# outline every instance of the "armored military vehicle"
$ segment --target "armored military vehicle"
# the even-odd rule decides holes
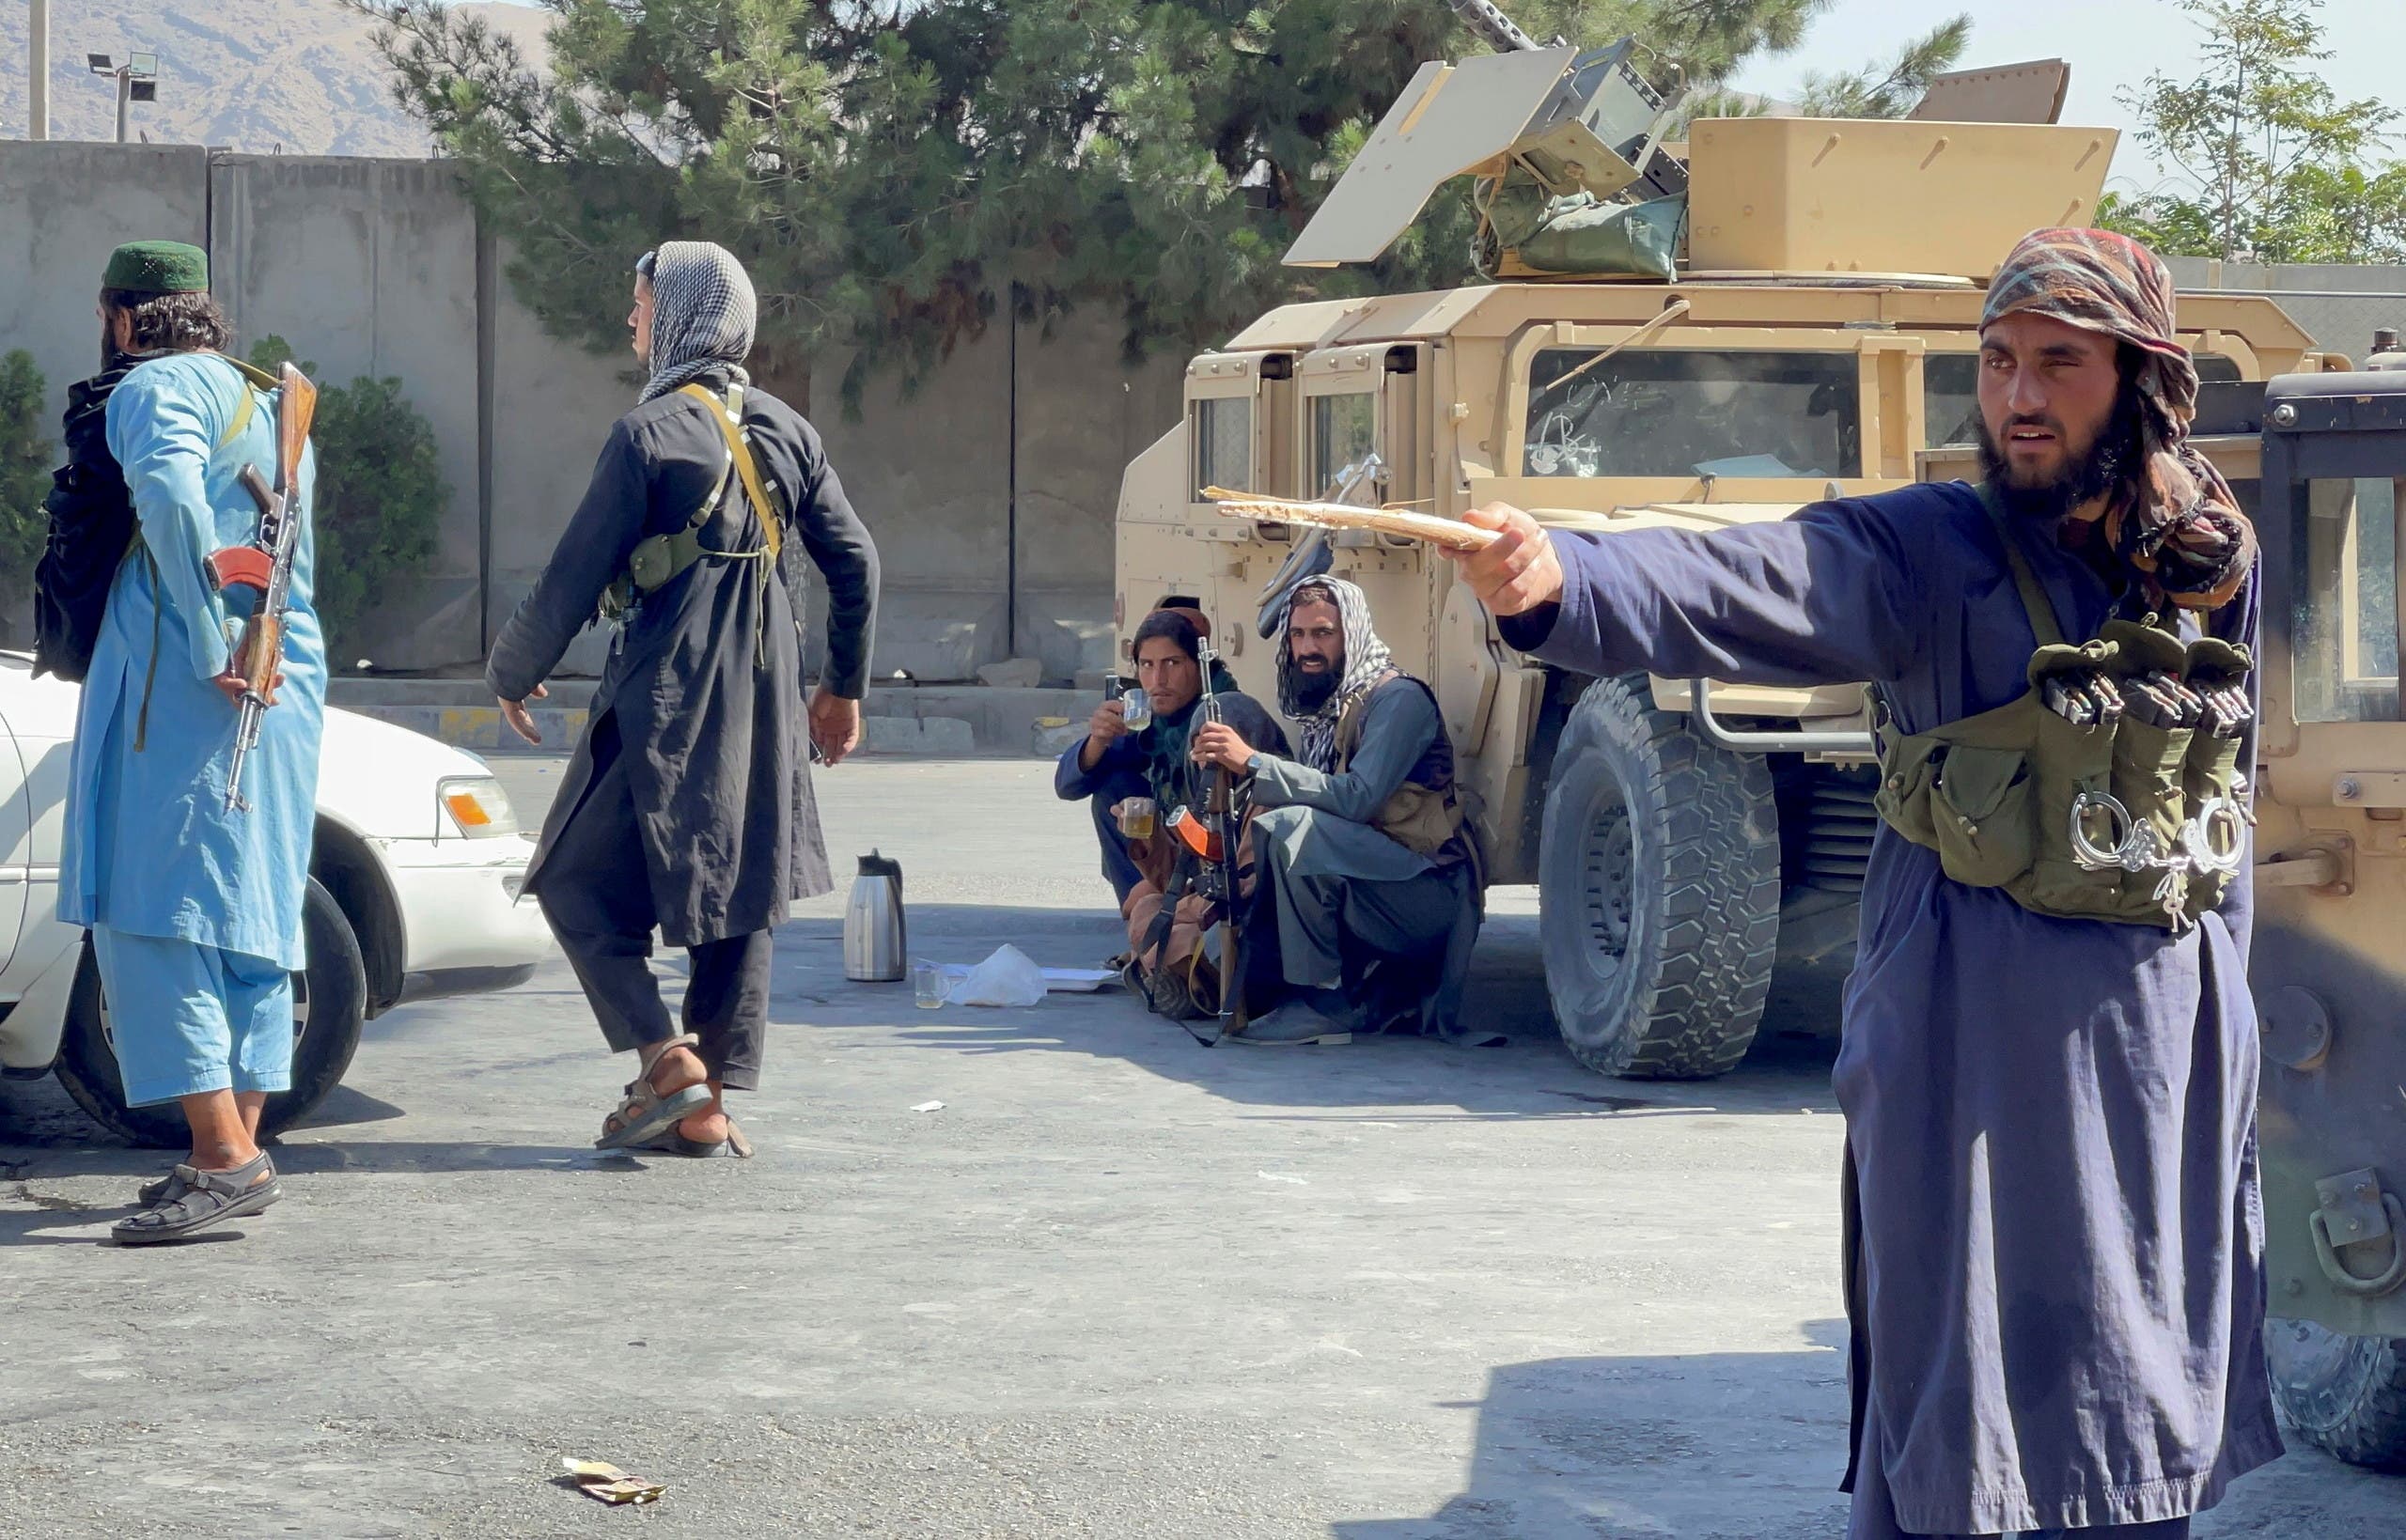
[[[1601,49],[1536,45],[1473,0],[1461,0],[1499,53],[1420,69],[1286,258],[1304,267],[1369,262],[1404,230],[1440,186],[1467,175],[1480,219],[1480,283],[1450,290],[1294,304],[1275,309],[1187,366],[1184,420],[1128,466],[1117,514],[1117,586],[1122,630],[1167,596],[1187,596],[1220,618],[1225,655],[1246,691],[1274,699],[1275,645],[1244,623],[1284,577],[1326,568],[1363,585],[1398,664],[1432,683],[1456,750],[1486,881],[1539,885],[1547,984],[1562,1036],[1584,1064],[1614,1075],[1697,1078],[1727,1070],[1746,1052],[1775,984],[1827,984],[1851,963],[1864,871],[1874,831],[1870,743],[1860,688],[1774,690],[1685,679],[1579,677],[1511,652],[1442,556],[1401,538],[1235,522],[1200,495],[1211,485],[1289,498],[1353,497],[1450,516],[1500,498],[1555,527],[1605,532],[1776,520],[1822,496],[1887,490],[1915,479],[1919,453],[1973,438],[1978,318],[1986,277],[2031,227],[2086,221],[2097,203],[2118,135],[2058,123],[2066,75],[2059,63],[1948,76],[1910,120],[1697,118],[1683,144],[1667,141],[1677,96],[1632,40]],[[2249,381],[2325,366],[2307,336],[2268,299],[2200,294],[2182,299],[2179,328],[2210,381]]]
[[[2274,379],[2262,410],[2260,489],[2248,485],[2264,556],[2259,669],[2263,689],[2256,863],[2257,920],[2250,971],[2263,1033],[2260,1138],[2270,1299],[2269,1351],[2281,1404],[2299,1432],[2347,1460],[2406,1470],[2406,720],[2399,715],[2400,555],[2406,537],[2406,368]]]

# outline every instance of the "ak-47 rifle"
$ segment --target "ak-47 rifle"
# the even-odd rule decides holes
[[[285,618],[301,523],[300,474],[318,396],[317,388],[289,361],[282,366],[278,391],[276,479],[272,489],[254,464],[245,464],[237,477],[261,509],[258,532],[252,542],[213,552],[206,562],[220,592],[249,587],[259,596],[231,662],[243,680],[239,724],[227,785],[226,806],[229,812],[251,810],[240,790],[248,755],[258,743],[264,711],[273,704],[281,664]]]
[[[1242,981],[1242,917],[1239,911],[1239,848],[1242,833],[1234,774],[1224,767],[1214,767],[1201,817],[1182,809],[1170,822],[1169,831],[1198,866],[1196,888],[1221,916],[1222,941],[1218,962],[1219,987],[1215,1013],[1219,1026],[1213,1038],[1196,1037],[1208,1048],[1242,1026],[1238,1005]],[[1225,724],[1225,714],[1217,699],[1212,677],[1219,657],[1207,638],[1197,647],[1203,688],[1195,719],[1195,725]],[[1165,903],[1176,904],[1175,894]]]

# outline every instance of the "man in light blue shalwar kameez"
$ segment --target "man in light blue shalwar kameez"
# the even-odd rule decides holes
[[[63,921],[90,926],[129,1105],[180,1101],[193,1132],[191,1159],[142,1191],[145,1208],[115,1228],[119,1242],[163,1241],[265,1206],[279,1195],[273,1165],[256,1140],[265,1097],[289,1088],[294,1028],[290,973],[304,965],[302,916],[311,848],[325,673],[322,643],[311,601],[313,459],[305,454],[300,480],[303,516],[284,632],[281,684],[244,770],[245,811],[228,811],[226,791],[238,723],[236,655],[254,595],[218,592],[204,563],[209,552],[255,538],[260,511],[236,477],[246,463],[274,476],[276,395],[219,352],[229,341],[225,319],[207,293],[206,257],[193,247],[145,241],[112,256],[101,312],[117,347],[143,358],[109,397],[106,438],[128,484],[140,536],[117,573],[82,698],[69,791],[58,910]]]

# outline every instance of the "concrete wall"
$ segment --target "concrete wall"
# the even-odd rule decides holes
[[[837,386],[848,360],[833,356],[814,377],[815,420],[846,493],[878,541],[884,579],[873,667],[884,678],[900,669],[924,681],[974,678],[976,666],[1008,657],[1010,457],[1009,337],[999,324],[978,339],[964,343],[932,378],[908,398],[890,377],[871,383],[859,421],[847,421],[837,403]],[[1107,526],[1108,506],[1097,511]]]
[[[612,423],[633,403],[633,352],[600,355],[549,334],[510,291],[506,247],[488,254],[487,277],[492,334],[489,369],[492,412],[488,568],[481,644],[487,646],[539,574],[585,490]],[[608,634],[596,627],[580,635],[561,667],[566,675],[597,675],[606,656]]]
[[[211,164],[211,251],[213,286],[244,350],[271,333],[285,337],[322,385],[342,385],[363,377],[398,377],[434,431],[442,475],[453,492],[425,574],[396,588],[356,634],[345,637],[337,669],[367,661],[380,670],[423,671],[473,663],[482,657],[480,473],[478,234],[451,174],[437,163],[221,155]]]
[[[107,254],[120,241],[136,237],[202,242],[208,230],[208,152],[198,148],[43,142],[0,144],[0,354],[18,348],[30,351],[45,379],[50,398],[45,419],[54,440],[69,385],[98,371],[101,329],[94,309]],[[0,614],[14,640],[30,639],[30,592],[0,593]]]
[[[610,422],[633,403],[629,355],[594,353],[547,335],[511,290],[503,253],[441,163],[215,154],[195,148],[0,143],[0,349],[29,348],[50,381],[54,418],[70,382],[90,372],[99,347],[90,307],[106,251],[137,234],[206,243],[242,348],[277,332],[332,384],[392,375],[433,428],[451,500],[430,570],[399,587],[347,645],[337,669],[369,660],[379,671],[473,673],[499,627],[539,572],[578,501]],[[881,380],[853,422],[836,404],[841,356],[814,374],[815,417],[850,496],[879,541],[886,583],[875,654],[878,674],[952,682],[1012,655],[1040,658],[1048,681],[1109,662],[1113,516],[1121,465],[1177,420],[1182,359],[1124,366],[1114,316],[1074,317],[1052,341],[1004,319],[957,351],[914,396]],[[598,671],[606,639],[592,631],[570,651],[564,674]],[[0,595],[0,622],[23,614],[23,597]],[[825,601],[812,584],[813,630]]]
[[[2406,266],[2269,265],[2228,263],[2203,257],[2175,257],[2167,260],[2179,288],[2185,291],[2219,291],[2269,296],[2323,349],[2341,352],[2359,364],[2368,355],[2372,331],[2382,326],[2406,331]]]
[[[1133,368],[1119,363],[1122,329],[1116,315],[1089,312],[1072,315],[1048,342],[1023,329],[1016,351],[1017,449],[1015,653],[1042,661],[1046,677],[1063,678],[1114,665],[1114,541],[1109,518],[1098,522],[1091,510],[1116,507],[1122,467],[1179,420],[1182,406],[1184,358],[1156,356]]]

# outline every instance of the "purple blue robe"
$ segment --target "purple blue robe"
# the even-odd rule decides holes
[[[2231,1479],[2281,1454],[2261,1343],[2265,1293],[2256,1146],[2258,1027],[2244,975],[2253,894],[2244,866],[2224,906],[2187,930],[2049,918],[1943,877],[1937,855],[1882,827],[1870,858],[1834,1083],[1848,1127],[1847,1217],[1854,1409],[1851,1540],[2099,1526],[2176,1518],[2213,1505]],[[1501,623],[1505,641],[1555,665],[1602,677],[1634,672],[1772,686],[1878,681],[1908,734],[1996,708],[2023,693],[2035,639],[1992,525],[1973,489],[1957,482],[1814,506],[1783,521],[1715,531],[1555,535],[1566,576],[1562,602]],[[2031,526],[2021,541],[2071,640],[2133,606],[2050,529]],[[2254,583],[2209,622],[2215,635],[2254,640]]]

